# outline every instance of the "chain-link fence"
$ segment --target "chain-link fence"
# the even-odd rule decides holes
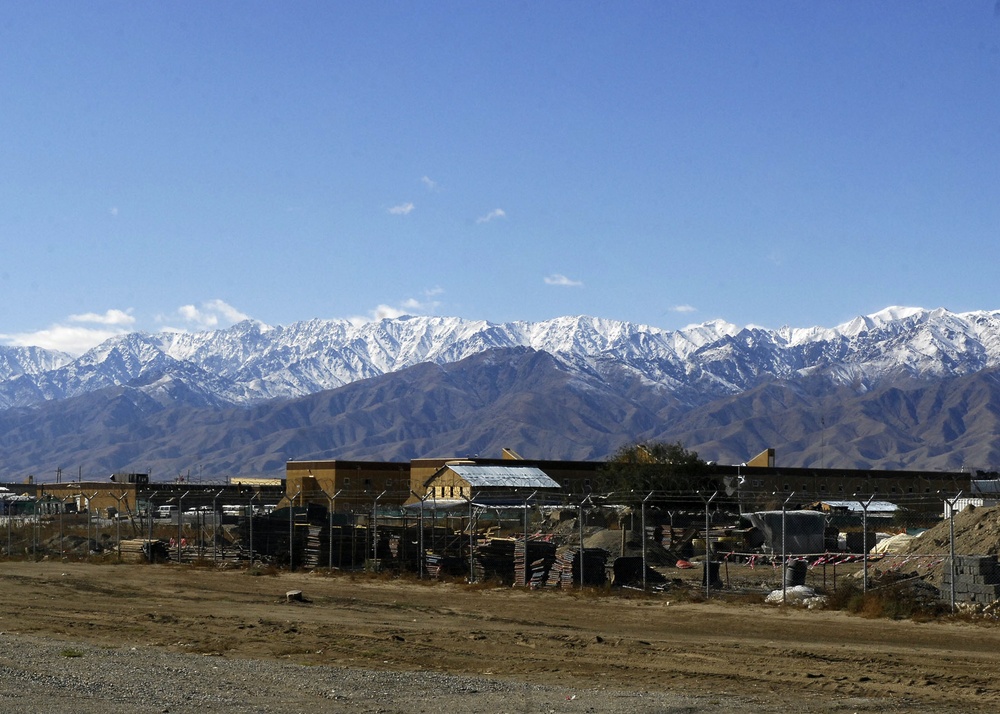
[[[292,569],[387,570],[430,578],[451,577],[535,588],[622,587],[652,590],[681,587],[711,597],[730,593],[763,592],[801,599],[804,588],[826,594],[847,587],[862,591],[907,583],[927,596],[955,605],[962,603],[993,604],[1000,596],[1000,509],[987,507],[987,501],[960,498],[961,494],[903,497],[890,502],[868,493],[834,501],[799,493],[768,494],[749,499],[746,494],[653,492],[577,497],[556,494],[465,499],[444,503],[428,499],[405,506],[317,504],[278,507],[279,498],[250,500],[235,506],[204,501],[196,506],[146,504],[132,512],[103,517],[97,513],[10,513],[0,518],[0,542],[6,558],[250,564],[265,563]]]

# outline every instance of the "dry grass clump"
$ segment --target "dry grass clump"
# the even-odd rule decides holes
[[[840,586],[837,590],[827,594],[826,609],[841,610],[867,618],[910,619],[916,621],[928,621],[950,614],[950,607],[938,598],[936,590],[928,586],[917,578],[907,578],[902,576],[891,581],[878,583],[866,592],[856,583],[849,581]]]

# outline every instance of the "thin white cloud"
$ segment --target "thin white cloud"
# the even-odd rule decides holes
[[[130,310],[109,309],[104,314],[92,313],[85,313],[68,316],[68,320],[72,322],[119,326],[130,326],[135,323],[135,319],[132,315]]]
[[[251,318],[219,298],[203,302],[198,306],[192,304],[184,305],[178,308],[173,315],[165,316],[158,316],[157,320],[164,323],[179,320],[187,327],[176,327],[166,328],[172,331],[185,331],[189,329],[202,330],[221,329]]]
[[[114,206],[109,209],[109,212],[112,217],[116,217],[119,215],[119,211],[118,207]]]
[[[423,185],[430,191],[435,191],[438,189],[438,185],[436,181],[425,175],[420,180]]]
[[[690,313],[697,312],[697,308],[687,304],[681,305],[676,305],[669,308],[671,312],[682,313]]]
[[[131,310],[110,309],[103,313],[82,313],[69,316],[66,321],[74,324],[70,325],[58,323],[42,330],[12,334],[0,334],[0,342],[13,346],[34,346],[68,353],[77,356],[111,338],[127,333],[136,320],[131,314]],[[97,325],[100,327],[90,327],[86,325]]]
[[[431,314],[439,308],[441,303],[432,298],[444,292],[442,288],[437,287],[424,291],[424,299],[410,298],[405,299],[397,307],[385,304],[380,304],[364,316],[354,316],[347,318],[353,325],[360,325],[385,319],[394,319],[409,315],[424,315]]]
[[[583,281],[574,280],[562,274],[555,273],[545,277],[544,280],[545,284],[554,286],[571,287],[583,287]]]
[[[28,333],[6,334],[0,334],[0,340],[8,345],[27,347],[32,346],[50,350],[55,350],[78,356],[108,339],[125,333],[125,330],[96,329],[79,326],[70,326],[57,324],[49,328]]]
[[[496,208],[485,215],[476,219],[476,224],[481,224],[490,222],[496,219],[506,218],[506,214],[504,210],[499,208]]]
[[[392,215],[407,215],[414,210],[415,206],[412,202],[409,202],[401,204],[388,208],[387,212]]]
[[[36,331],[11,334],[0,334],[0,343],[12,346],[33,346],[64,352],[78,356],[112,338],[126,334],[135,329],[136,321],[131,307],[127,309],[109,309],[103,313],[91,312],[70,315],[64,321]],[[186,332],[193,330],[220,329],[250,318],[221,299],[213,299],[197,305],[186,305],[179,308],[170,316],[157,316],[156,320],[161,323],[179,321],[181,326],[162,326],[163,331]]]

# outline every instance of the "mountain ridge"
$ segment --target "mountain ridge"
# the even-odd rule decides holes
[[[628,441],[677,440],[711,460],[738,464],[766,447],[778,448],[780,465],[855,468],[995,468],[1000,458],[992,443],[1000,422],[1000,312],[983,311],[958,314],[939,309],[889,308],[832,328],[742,328],[717,320],[672,333],[647,326],[580,316],[547,321],[497,324],[453,318],[402,318],[357,326],[345,321],[311,320],[277,328],[246,320],[225,330],[186,335],[134,333],[113,338],[77,358],[32,348],[0,348],[0,477],[21,478],[28,472],[142,470],[176,475],[192,468],[210,475],[281,472],[285,461],[306,458],[408,459],[417,456],[491,454],[508,445],[530,458],[602,459]]]
[[[248,320],[223,330],[195,333],[130,333],[109,339],[75,359],[38,348],[0,348],[0,408],[30,405],[79,395],[105,387],[130,384],[156,374],[182,381],[209,403],[247,406],[276,398],[294,398],[389,373],[424,362],[447,364],[489,349],[522,346],[551,353],[576,369],[597,373],[619,367],[664,390],[687,396],[693,407],[703,394],[710,398],[736,394],[769,379],[824,374],[832,381],[870,386],[900,375],[941,377],[969,373],[1000,364],[1000,311],[956,312],[894,307],[829,328],[740,328],[718,319],[672,332],[640,324],[583,316],[556,318],[539,322],[494,323],[442,317],[402,317],[357,325],[345,320],[310,320],[274,327]]]

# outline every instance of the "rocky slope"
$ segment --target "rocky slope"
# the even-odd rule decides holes
[[[674,333],[586,317],[501,325],[438,318],[408,318],[358,326],[336,321],[311,321],[277,329],[248,321],[222,331],[189,335],[138,333],[111,340],[77,359],[38,350],[3,348],[0,370],[0,479],[17,480],[31,473],[44,479],[59,469],[92,477],[115,470],[150,470],[160,480],[191,472],[209,476],[281,472],[288,459],[331,458],[405,459],[433,455],[496,455],[506,445],[533,459],[601,459],[625,443],[643,440],[680,441],[707,459],[736,464],[768,447],[777,448],[779,465],[856,468],[997,469],[1000,459],[994,440],[1000,416],[1000,314],[891,309],[829,329],[771,331],[713,322]]]

